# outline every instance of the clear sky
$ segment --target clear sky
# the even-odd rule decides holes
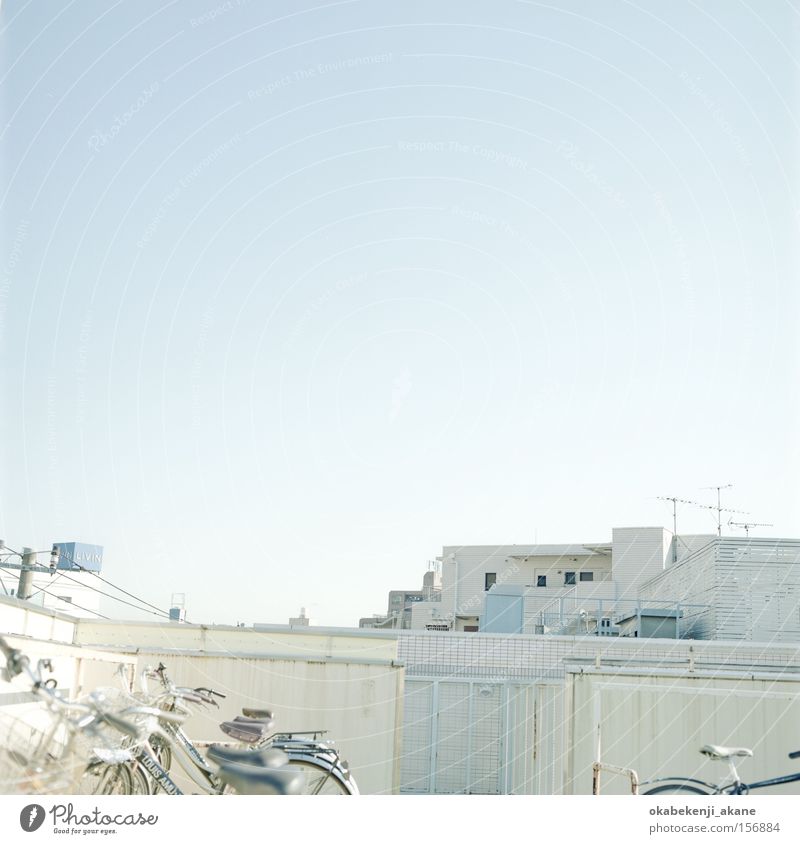
[[[346,624],[385,608],[389,588],[418,588],[427,563],[447,544],[607,541],[613,526],[672,523],[663,494],[711,502],[706,486],[734,482],[724,501],[773,526],[760,534],[800,537],[798,419],[798,53],[800,7],[784,0],[475,2],[259,2],[255,0],[26,2],[5,0],[3,15],[3,232],[0,319],[2,375],[0,535],[14,547],[75,539],[105,545],[105,576],[160,606],[185,591],[190,620],[282,622],[305,606],[315,623]],[[685,507],[679,527],[688,532],[713,531],[711,514]]]

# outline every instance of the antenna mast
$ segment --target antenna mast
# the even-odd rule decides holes
[[[717,494],[717,507],[706,505],[697,505],[709,509],[717,511],[717,518],[718,536],[721,537],[722,517],[722,512],[736,513],[743,514],[747,514],[747,511],[743,511],[724,508],[721,505],[721,490],[732,488],[734,484],[730,483],[729,484],[706,487],[702,489],[716,490]]]
[[[677,542],[678,538],[677,527],[677,503],[681,503],[708,509],[709,505],[703,505],[698,502],[671,496],[657,496],[659,500],[667,501],[672,503],[673,517],[673,563],[677,561]]]
[[[750,538],[749,537],[749,529],[757,527],[771,527],[775,525],[768,523],[754,523],[750,522],[744,523],[739,523],[729,520],[727,524],[731,527],[735,527],[742,528],[746,531],[746,537]]]

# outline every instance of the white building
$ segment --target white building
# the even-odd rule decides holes
[[[765,642],[800,642],[800,540],[792,539],[713,537],[703,544],[695,543],[690,551],[679,556],[678,560],[640,585],[639,594],[645,601],[662,600],[667,596],[676,596],[695,607],[685,609],[682,625],[686,637],[702,639],[734,639]]]
[[[31,593],[25,602],[44,609],[53,610],[78,618],[96,618],[100,616],[100,591],[104,588],[103,584],[94,573],[79,571],[64,572],[56,570],[53,574],[48,568],[38,566],[33,573]],[[18,598],[20,568],[8,566],[0,567],[0,594],[13,598]]]
[[[613,528],[611,542],[556,545],[446,546],[442,554],[442,589],[440,602],[417,602],[412,609],[411,628],[475,632],[637,635],[637,627],[629,621],[621,628],[615,623],[622,618],[676,614],[678,637],[757,639],[762,636],[779,641],[800,641],[800,540],[733,538],[704,535],[679,536],[675,542],[672,533],[660,527]]]
[[[364,617],[359,620],[359,627],[370,629],[410,629],[412,625],[412,615],[417,604],[424,603],[438,607],[441,599],[441,574],[437,567],[424,573],[422,590],[391,590],[388,595],[387,613],[383,614],[375,614],[369,617]]]

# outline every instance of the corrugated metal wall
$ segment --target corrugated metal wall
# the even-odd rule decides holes
[[[566,793],[583,794],[591,787],[592,775],[591,767],[596,758],[599,736],[602,762],[635,769],[642,780],[675,776],[698,778],[708,782],[719,782],[727,773],[727,764],[705,758],[697,751],[705,744],[744,746],[754,750],[754,758],[736,759],[740,775],[746,782],[796,772],[800,766],[788,757],[788,752],[800,749],[800,681],[744,675],[740,677],[662,676],[600,669],[571,675],[568,718],[571,725],[571,739],[567,749],[568,763]],[[601,793],[624,794],[630,787],[625,779],[608,775],[603,777]],[[800,794],[800,783],[794,783],[759,793]]]
[[[749,643],[665,640],[415,633],[400,636],[399,654],[406,664],[406,691],[400,790],[405,793],[490,793],[535,794],[590,793],[595,730],[593,703],[575,699],[574,690],[565,680],[572,670],[594,671],[598,662],[609,675],[638,666],[644,679],[629,680],[624,691],[627,703],[606,729],[610,753],[630,726],[626,741],[641,750],[635,760],[645,772],[660,770],[659,746],[653,739],[665,733],[674,747],[684,747],[687,758],[696,752],[694,732],[675,732],[673,723],[685,704],[680,694],[663,707],[653,703],[675,685],[677,676],[700,672],[704,677],[690,686],[699,703],[698,725],[707,721],[708,733],[703,744],[731,739],[731,729],[718,729],[708,715],[728,693],[732,682],[747,702],[750,724],[765,724],[775,719],[774,698],[765,692],[771,682],[795,683],[781,676],[800,675],[800,646],[766,646]],[[618,758],[605,759],[620,766],[633,758],[623,742]],[[764,766],[774,765],[777,749],[773,744],[764,748]],[[648,685],[650,677],[663,675],[664,684],[656,692]],[[775,675],[773,680],[758,680],[759,671]]]
[[[686,635],[702,638],[777,643],[800,641],[800,544],[797,540],[751,539],[744,540],[724,537],[696,551],[642,586],[639,595],[646,599],[669,599],[710,605],[693,616],[689,610],[682,626]]]

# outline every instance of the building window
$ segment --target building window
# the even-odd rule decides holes
[[[495,584],[497,580],[497,574],[494,572],[486,572],[485,575],[485,591],[489,591]]]
[[[586,582],[593,581],[593,572],[589,571],[583,571],[579,573],[579,578],[581,582]]]
[[[573,571],[568,571],[564,573],[564,584],[568,586],[575,585],[576,581],[576,573]]]
[[[547,579],[546,575],[538,575],[537,578],[537,584],[536,582],[537,587],[547,587]]]

